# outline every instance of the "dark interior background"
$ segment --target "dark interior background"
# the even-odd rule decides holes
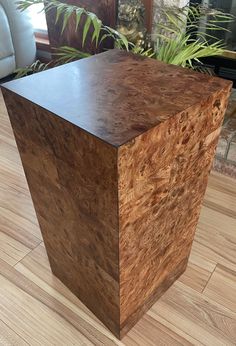
[[[212,68],[217,75],[219,76],[233,81],[235,87],[236,87],[236,20],[226,27],[232,31],[230,33],[226,32],[220,32],[218,31],[212,32],[217,38],[224,40],[226,47],[226,49],[230,51],[235,54],[230,54],[230,52],[226,53],[224,56],[204,58],[202,61],[206,66]],[[190,4],[194,5],[195,4],[209,4],[213,8],[220,9],[226,12],[234,14],[236,17],[236,0],[191,0]]]

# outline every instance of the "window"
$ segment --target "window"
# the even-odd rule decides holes
[[[47,27],[45,14],[42,10],[43,8],[43,4],[38,4],[31,6],[29,9],[29,15],[31,19],[31,21],[35,31],[38,32],[43,32],[47,31]]]

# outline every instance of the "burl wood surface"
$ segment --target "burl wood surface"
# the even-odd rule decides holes
[[[228,91],[226,88],[204,102],[200,103],[181,113],[119,148],[119,197],[120,217],[119,221],[120,235],[120,294],[121,332],[122,337],[137,320],[185,270],[199,216],[201,204],[204,195],[211,166],[220,130],[220,126],[228,97]]]
[[[117,165],[115,149],[51,113],[24,99],[4,90],[5,98],[14,132],[32,197],[53,273],[65,283],[102,321],[106,321],[108,327],[118,333],[119,329],[119,268],[118,256],[119,251],[117,181]]]
[[[231,86],[230,82],[115,50],[84,60],[5,84],[3,90],[5,100],[42,232],[52,270],[99,318],[120,339],[166,289],[182,274],[186,267],[205,189]]]

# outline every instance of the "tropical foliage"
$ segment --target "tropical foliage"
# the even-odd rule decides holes
[[[26,75],[34,73],[41,72],[48,69],[48,68],[52,67],[50,62],[46,64],[47,63],[42,63],[41,61],[37,60],[32,64],[24,68],[19,68],[15,70],[16,75],[15,78],[20,78]]]
[[[222,41],[217,39],[217,37],[213,34],[218,31],[228,31],[228,29],[224,26],[235,19],[231,14],[227,14],[219,10],[215,10],[201,6],[186,6],[182,8],[171,7],[162,9],[160,17],[161,21],[157,26],[157,32],[155,38],[155,58],[164,62],[185,67],[189,66],[192,67],[194,62],[201,63],[199,59],[204,57],[223,54],[224,49],[224,45]]]
[[[125,36],[114,29],[108,26],[104,25],[98,17],[94,13],[87,11],[83,8],[73,5],[67,4],[57,0],[21,0],[17,2],[19,10],[23,11],[27,9],[31,6],[37,4],[44,4],[44,11],[48,12],[54,9],[56,12],[56,19],[55,23],[56,25],[61,17],[63,21],[62,26],[62,33],[63,33],[70,19],[73,15],[75,18],[75,31],[77,31],[82,18],[86,18],[82,29],[82,46],[84,46],[86,39],[91,28],[93,33],[92,38],[92,42],[96,41],[96,45],[102,42],[105,38],[110,37],[115,41],[117,46],[123,47],[128,50],[128,42]]]
[[[55,25],[60,19],[62,22],[62,34],[65,29],[72,15],[75,17],[75,31],[82,30],[82,48],[89,37],[98,46],[108,37],[112,39],[116,47],[122,49],[130,50],[137,54],[160,60],[164,62],[185,67],[195,68],[195,63],[201,64],[200,59],[204,57],[223,54],[224,46],[222,41],[218,40],[214,33],[221,30],[227,31],[226,25],[235,19],[232,15],[223,12],[219,10],[214,10],[201,6],[186,6],[182,8],[172,7],[166,7],[161,10],[160,16],[161,20],[157,25],[157,29],[156,33],[153,37],[154,44],[151,48],[145,49],[140,47],[136,47],[127,41],[126,37],[113,28],[104,25],[96,15],[80,7],[64,3],[58,0],[19,0],[18,5],[19,9],[23,11],[35,4],[44,4],[44,8],[45,12],[53,10],[56,11]],[[17,70],[17,77],[30,73],[44,70],[52,66],[80,59],[90,55],[71,47],[64,46],[58,49],[54,54],[57,58],[53,63],[43,64],[38,60],[31,66],[25,69],[21,69]],[[80,25],[83,17],[83,25]]]

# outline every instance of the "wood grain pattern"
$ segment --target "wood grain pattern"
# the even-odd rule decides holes
[[[4,292],[1,298],[0,321],[0,344],[7,345],[37,345],[52,346],[52,338],[58,346],[74,344],[86,346],[91,344],[105,346],[115,345],[126,346],[155,346],[198,345],[203,344],[208,346],[217,345],[235,345],[236,333],[236,324],[234,294],[236,279],[235,271],[231,270],[234,259],[231,255],[225,262],[225,266],[220,265],[212,259],[223,261],[229,249],[236,251],[236,242],[223,242],[221,249],[212,245],[215,240],[214,235],[209,238],[201,237],[198,242],[194,241],[190,257],[189,268],[192,272],[194,264],[195,272],[184,279],[184,284],[172,286],[124,338],[121,342],[116,339],[90,311],[52,273],[43,242],[32,250],[13,267],[5,262],[1,261],[0,266],[0,277],[4,276]],[[1,191],[0,206],[7,200],[15,205],[10,215],[5,207],[0,215],[0,226],[3,219],[12,223],[4,232],[15,239],[17,235],[23,244],[27,245],[33,234],[40,234],[35,215],[31,215],[31,199],[22,169],[20,169],[20,161],[4,104],[0,92],[0,157]],[[208,228],[214,220],[208,211],[217,210],[215,217],[219,222],[230,211],[235,223],[235,227],[229,226],[233,237],[236,226],[236,211],[232,211],[236,203],[236,187],[235,180],[213,173],[210,177],[204,203],[201,214],[203,215],[202,232],[208,233]],[[204,278],[201,271],[214,273],[208,281],[208,289],[200,293],[199,277]],[[222,239],[229,237],[227,218],[217,229],[221,231]],[[23,191],[27,202],[22,209],[20,197]],[[73,327],[77,331],[76,340],[71,336],[67,338]],[[8,186],[14,186],[15,195],[8,195]],[[11,257],[11,248],[4,248],[0,250]],[[56,333],[58,327],[58,319],[60,326],[60,339]],[[228,306],[232,299],[231,310],[224,306]],[[41,318],[47,326],[46,330],[42,324]],[[214,206],[210,203],[214,195]],[[24,224],[24,220],[29,220],[29,224]],[[41,309],[34,309],[31,314],[33,306]],[[217,264],[217,271],[213,271]],[[226,289],[222,290],[223,283]],[[20,209],[22,214],[17,214]]]
[[[89,135],[68,122],[66,127],[63,119],[57,117],[22,98],[18,99],[9,94],[8,103],[15,135],[28,182],[31,187],[32,197],[53,272],[78,296],[83,297],[83,301],[101,320],[106,321],[109,327],[118,333],[119,319],[119,270],[118,253],[119,249],[118,236],[118,217],[116,152],[114,148]],[[71,139],[62,146],[60,140],[67,137]],[[13,110],[20,105],[21,112]],[[24,114],[32,114],[32,116],[25,118]],[[73,153],[74,157],[69,153]]]
[[[224,308],[219,304],[213,300],[178,282],[177,282],[168,290],[163,298],[158,301],[148,313],[152,317],[172,329],[180,331],[181,335],[194,345],[215,345],[219,346],[226,345],[235,345],[236,312]]]
[[[231,83],[219,78],[214,78],[210,76],[172,65],[168,65],[158,61],[118,50],[109,50],[111,51],[45,71],[39,74],[35,74],[26,78],[4,84],[4,87],[64,119],[92,135],[116,147],[121,146],[151,129],[159,125],[161,129],[165,127],[164,123],[168,121],[171,129],[176,131],[175,124],[187,122],[181,139],[185,141],[187,148],[191,147],[195,137],[191,138],[192,119],[188,113],[191,109],[192,117],[199,117],[199,121],[196,121],[196,137],[203,129],[203,137],[218,128],[222,118],[222,113],[225,106]],[[208,118],[213,102],[217,100],[213,110],[213,117]],[[180,150],[185,150],[185,144],[179,143]],[[170,89],[170,80],[175,82]],[[208,127],[202,125],[206,120]]]
[[[217,99],[222,101],[223,108],[213,106],[219,102],[213,97],[210,103],[193,108],[174,117],[168,122],[163,123],[119,148],[119,192],[120,214],[120,263],[121,267],[120,284],[121,328],[126,332],[139,316],[154,303],[149,297],[157,298],[182,274],[186,266],[199,214],[201,202],[206,188],[208,174],[210,170],[219,133],[219,127],[221,123],[228,92],[226,88]],[[213,124],[213,118],[218,120]]]
[[[0,136],[0,201],[0,258],[9,264],[14,265],[38,245],[42,241],[42,237],[38,227],[38,224],[28,188],[19,156],[17,152],[16,145],[8,117],[1,115],[6,113],[6,109],[3,102],[2,94],[0,94],[1,127]],[[16,214],[18,218],[14,218]],[[27,209],[27,215],[25,212]]]
[[[179,281],[199,292],[203,292],[203,291],[211,276],[213,271],[215,270],[217,264],[218,263],[208,259],[202,252],[194,251],[195,249],[195,242],[193,242],[192,250],[189,259],[188,266],[186,270],[183,275],[179,278]]]
[[[0,344],[6,346],[25,346],[29,344],[27,343],[20,337],[8,326],[3,322],[0,319],[0,332],[1,330],[0,339]]]
[[[186,269],[197,222],[230,90],[231,83],[176,67],[116,50],[3,85],[3,92],[18,147],[32,196],[53,273],[84,302],[108,328],[120,339]],[[175,86],[168,91],[169,77],[175,78]],[[67,78],[76,71],[75,77],[70,88]],[[202,290],[211,274],[207,272],[201,285]],[[93,69],[95,73],[83,79],[84,73]],[[63,78],[64,86],[57,82]],[[137,68],[140,74],[138,83]],[[49,93],[55,87],[54,94]]]
[[[236,202],[234,197],[235,187],[234,180],[231,179],[227,184],[223,185],[221,184],[217,175],[217,174],[212,178],[211,183],[207,191],[206,200],[205,198],[204,205],[207,207],[217,212],[222,213],[224,210],[224,214],[231,217],[235,217],[236,206]],[[221,195],[221,200],[217,201],[217,196],[220,191]]]
[[[211,277],[211,279],[206,286],[204,290],[204,294],[208,297],[214,300],[232,311],[236,311],[236,284],[235,280],[236,276],[236,272],[228,268],[218,264],[216,268]]]
[[[197,251],[204,251],[207,255],[207,257],[214,261],[234,270],[236,269],[236,261],[234,248],[230,246],[236,242],[235,225],[235,217],[230,217],[225,214],[219,218],[220,213],[214,210],[209,208],[205,208],[202,213],[202,216],[198,226],[198,233],[195,239],[196,241],[196,246],[200,249]],[[215,240],[211,244],[211,239]],[[224,249],[228,249],[226,253]],[[227,224],[227,227],[224,226]]]
[[[56,312],[52,308],[52,301],[49,307],[41,302],[42,301],[33,298],[40,295],[41,291],[42,299],[44,303],[48,296],[40,290],[37,286],[29,282],[23,275],[20,277],[16,270],[1,261],[0,294],[0,307],[2,320],[17,332],[17,334],[27,342],[33,344],[44,344],[48,342],[54,345],[61,343],[63,344],[72,345],[76,343],[78,338],[81,342],[86,341],[88,346],[93,344],[86,338],[68,322]],[[14,304],[14,311],[7,311],[5,301],[9,304]],[[37,335],[37,340],[33,340],[37,330],[41,330]],[[52,333],[49,322],[50,319],[54,329]],[[63,337],[60,330],[64,330]]]
[[[190,260],[187,268],[183,275],[179,278],[179,281],[194,289],[199,292],[202,292],[211,276],[212,272],[202,268],[197,265],[192,264]]]

